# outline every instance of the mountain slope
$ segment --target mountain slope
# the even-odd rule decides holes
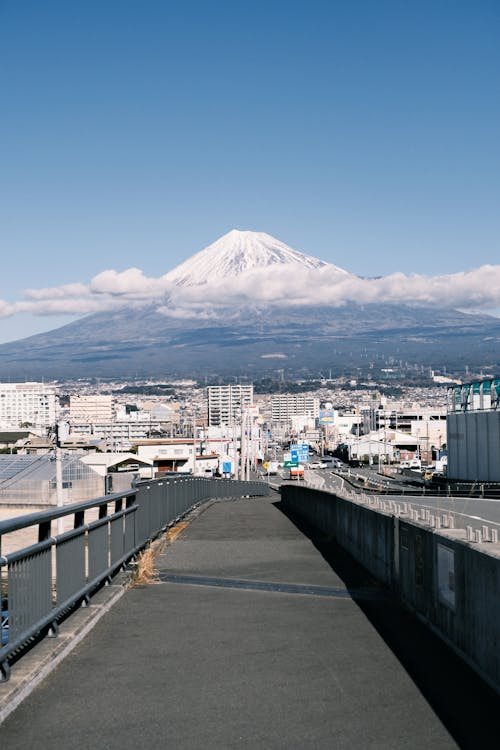
[[[368,371],[375,362],[381,367],[391,359],[408,361],[423,366],[464,369],[466,364],[494,364],[498,362],[498,344],[500,340],[500,320],[484,316],[472,316],[454,312],[399,307],[397,317],[393,305],[369,305],[362,307],[353,304],[334,311],[326,307],[282,308],[271,315],[264,310],[242,315],[231,321],[181,321],[159,314],[154,305],[139,310],[94,315],[54,331],[0,346],[0,372],[14,379],[28,379],[96,376],[100,377],[171,376],[218,374],[243,374],[257,376],[282,367],[294,373],[315,372],[324,368],[349,372],[359,368]]]

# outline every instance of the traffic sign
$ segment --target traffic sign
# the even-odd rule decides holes
[[[292,461],[303,462],[309,462],[309,443],[304,442],[300,444],[294,444],[290,445],[291,459]]]

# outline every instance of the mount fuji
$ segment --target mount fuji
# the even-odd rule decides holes
[[[329,267],[341,274],[348,274],[344,270],[318,259],[295,250],[268,234],[261,232],[232,230],[165,275],[165,279],[179,286],[190,286],[215,282],[223,278],[234,278],[253,270],[265,268],[271,272],[277,267],[292,266],[295,270],[306,269],[317,269]]]
[[[233,230],[161,277],[157,298],[132,302],[126,299],[107,312],[95,313],[52,331],[0,346],[0,371],[2,378],[25,379],[90,377],[94,376],[115,378],[232,375],[245,374],[254,378],[284,367],[291,374],[317,374],[322,368],[349,373],[385,367],[388,362],[402,360],[424,366],[464,369],[466,365],[497,365],[500,320],[487,315],[465,314],[456,310],[377,301],[366,300],[352,301],[361,280],[344,269],[291,248],[266,233]]]

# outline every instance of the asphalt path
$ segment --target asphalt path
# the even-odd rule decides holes
[[[104,750],[135,750],[139,747],[216,750],[231,748],[342,750],[391,750],[475,748],[494,743],[498,698],[441,641],[399,607],[385,590],[337,547],[295,524],[272,498],[217,502],[203,509],[157,560],[158,582],[129,590],[53,673],[10,715],[0,729],[1,750],[96,748]]]

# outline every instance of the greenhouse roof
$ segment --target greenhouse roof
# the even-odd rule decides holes
[[[54,454],[36,455],[26,455],[6,454],[0,456],[0,488],[22,481],[41,481],[46,480],[55,481],[56,473],[56,463]],[[95,472],[81,461],[79,456],[73,456],[61,455],[63,479],[67,481],[86,476],[94,476]]]

